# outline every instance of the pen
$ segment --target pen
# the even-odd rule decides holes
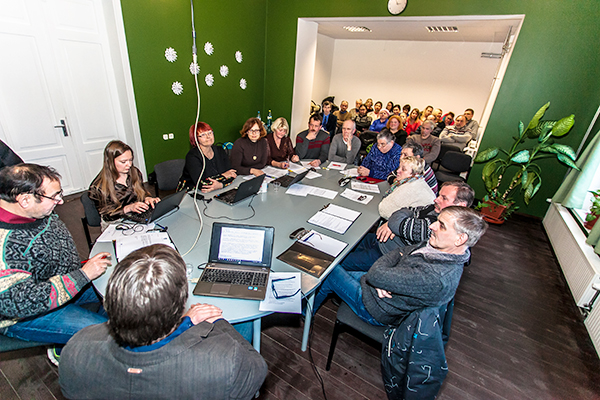
[[[303,239],[303,242],[308,242],[310,239],[314,234],[314,232],[312,233],[305,239]]]

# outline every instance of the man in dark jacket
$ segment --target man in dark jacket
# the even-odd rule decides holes
[[[314,309],[318,309],[330,293],[335,292],[365,322],[375,325],[396,325],[407,315],[413,311],[428,307],[438,307],[449,302],[454,296],[462,274],[464,264],[470,257],[469,248],[473,246],[485,232],[487,225],[478,213],[466,207],[452,206],[443,209],[438,218],[430,227],[431,233],[429,241],[388,253],[377,260],[368,272],[358,271],[347,271],[342,268],[335,268],[325,280],[315,297]]]

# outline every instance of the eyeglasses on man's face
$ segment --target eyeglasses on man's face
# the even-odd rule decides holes
[[[52,196],[47,196],[43,194],[37,193],[36,194],[36,195],[53,201],[56,203],[58,203],[63,200],[64,196],[64,191],[61,189],[60,191]]]

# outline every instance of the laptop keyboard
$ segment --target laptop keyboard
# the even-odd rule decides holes
[[[202,281],[213,283],[224,283],[247,286],[261,286],[265,287],[267,285],[268,275],[266,272],[255,272],[235,270],[225,269],[217,269],[212,268],[206,269],[202,277]]]
[[[219,199],[227,203],[231,203],[234,201],[237,191],[237,189],[233,189],[229,191],[220,196],[219,195]]]
[[[126,214],[126,218],[129,220],[139,223],[146,223],[150,218],[152,214],[153,210],[153,208],[149,208],[149,209],[141,213],[130,213]]]
[[[275,180],[280,183],[282,187],[288,187],[290,184],[294,179],[295,178],[289,175],[284,175]]]

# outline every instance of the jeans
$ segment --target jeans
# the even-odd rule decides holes
[[[90,284],[87,288],[66,304],[45,314],[27,318],[20,321],[13,325],[3,329],[0,329],[0,333],[6,336],[23,340],[61,344],[65,344],[72,336],[80,330],[90,325],[102,323],[107,320],[107,316],[102,306],[100,306],[100,310],[96,313],[81,307],[79,305],[94,303],[101,303],[92,285]]]
[[[373,318],[366,309],[362,300],[362,290],[360,282],[361,277],[367,273],[363,271],[348,271],[338,266],[329,274],[322,284],[315,296],[314,305],[315,313],[322,304],[330,293],[336,293],[353,311],[356,315],[364,321],[372,325],[382,326],[383,325]]]
[[[368,271],[375,261],[380,258],[383,254],[380,249],[376,234],[372,233],[368,233],[354,249],[340,262],[340,266],[347,271]]]

